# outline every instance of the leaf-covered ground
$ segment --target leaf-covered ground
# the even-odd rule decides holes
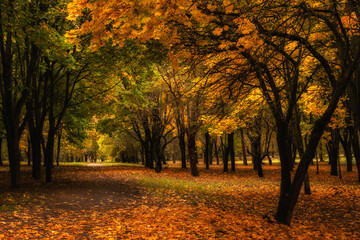
[[[169,166],[159,175],[150,170],[140,167],[112,166],[89,165],[87,166],[61,166],[54,169],[54,182],[49,184],[30,180],[30,168],[23,167],[23,188],[15,190],[4,189],[0,191],[0,239],[325,239],[360,239],[360,184],[356,182],[357,172],[343,173],[343,180],[329,176],[329,167],[322,164],[320,175],[315,175],[315,167],[311,167],[310,172],[312,196],[301,194],[296,208],[291,226],[281,225],[275,222],[273,216],[276,210],[279,188],[279,167],[264,165],[265,178],[259,179],[250,166],[238,166],[237,173],[223,174],[220,166],[213,166],[211,170],[200,169],[200,177],[196,178],[190,177],[188,170],[182,170],[177,166]],[[8,173],[3,166],[0,170],[0,183],[2,188],[8,185]]]

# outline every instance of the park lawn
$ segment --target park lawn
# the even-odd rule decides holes
[[[329,174],[330,170],[327,164],[320,165],[320,174],[316,175],[316,167],[311,165],[309,171],[312,190],[312,195],[301,194],[295,210],[291,226],[280,225],[272,218],[276,211],[279,191],[280,169],[278,165],[264,165],[264,178],[259,178],[250,166],[237,165],[236,173],[222,173],[221,166],[212,165],[209,171],[200,166],[200,177],[191,177],[188,170],[179,169],[178,165],[169,164],[160,174],[140,166],[130,166],[98,165],[62,166],[54,168],[54,182],[46,184],[42,181],[30,180],[31,169],[23,166],[23,188],[15,190],[5,189],[0,190],[0,239],[175,239],[341,239],[360,239],[360,185],[357,181],[357,172],[342,172],[342,180]],[[8,172],[0,171],[0,186],[8,186]]]

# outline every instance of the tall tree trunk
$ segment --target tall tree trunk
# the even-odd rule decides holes
[[[231,163],[231,171],[236,171],[235,166],[235,158],[234,141],[234,132],[229,134],[228,135],[228,146]]]
[[[18,188],[20,185],[20,164],[21,160],[20,147],[20,138],[17,127],[16,129],[15,127],[14,132],[8,131],[7,136],[8,154],[10,169],[10,175],[11,188]]]
[[[48,132],[47,141],[44,153],[44,160],[46,171],[46,182],[51,182],[52,180],[52,172],[54,156],[54,150],[56,129],[54,114],[54,109],[55,101],[54,97],[55,79],[54,80],[52,65],[51,67],[49,63],[50,72],[49,95],[49,107],[48,114],[49,128]]]
[[[210,159],[210,155],[211,155],[210,153],[211,147],[210,147],[212,144],[209,132],[207,131],[205,134],[205,144],[204,159],[206,167],[206,169],[209,169]]]
[[[54,154],[55,135],[55,129],[49,131],[48,136],[45,153],[44,154],[44,159],[46,171],[46,182],[51,182],[52,180],[52,173]]]
[[[316,174],[319,175],[319,160],[318,155],[319,154],[315,153],[316,157]]]
[[[263,177],[262,162],[263,159],[261,151],[261,136],[258,132],[255,136],[250,136],[249,134],[249,138],[251,142],[251,152],[248,152],[251,154],[253,162],[253,166],[254,170],[257,170],[258,174],[259,177]]]
[[[290,205],[289,199],[290,201],[289,195],[292,187],[291,184],[291,162],[292,160],[291,155],[290,144],[288,140],[288,127],[286,123],[277,123],[277,140],[278,150],[280,158],[281,170],[281,177],[280,194],[278,206],[276,214],[276,219],[283,223],[290,223],[291,215],[288,217]]]
[[[185,132],[181,132],[181,134],[179,136],[179,144],[181,155],[181,164],[183,169],[186,169],[187,168],[186,163],[186,147],[185,136]]]
[[[339,138],[341,144],[343,148],[346,159],[347,167],[347,172],[351,172],[353,167],[352,158],[351,144],[350,133],[349,134],[350,128],[349,130],[348,128],[344,130],[343,136],[340,135]]]
[[[33,163],[32,166],[32,177],[36,180],[40,180],[41,178],[41,144],[42,132],[29,122],[31,145],[31,150]]]
[[[4,165],[3,164],[2,149],[3,138],[1,136],[0,139],[0,166]]]
[[[220,164],[219,157],[218,148],[217,144],[217,140],[215,137],[214,142],[214,152],[216,159],[216,164],[219,165]]]
[[[320,162],[324,162],[325,161],[323,155],[323,145],[321,140],[319,143],[319,154]]]
[[[12,24],[3,24],[6,22],[10,22],[14,21],[15,15],[14,10],[15,8],[13,0],[11,0],[3,3],[7,11],[6,17],[3,13],[3,9],[0,9],[0,52],[1,58],[0,62],[1,66],[0,88],[2,109],[2,118],[6,132],[8,157],[10,168],[10,176],[11,188],[16,188],[20,186],[20,165],[21,157],[19,143],[23,128],[21,124],[21,120],[23,112],[23,108],[28,94],[28,84],[29,76],[33,75],[28,73],[24,83],[21,87],[21,89],[16,89],[16,83],[14,82],[15,76],[13,76],[14,69],[13,62],[15,48],[13,45],[14,42]],[[29,62],[28,72],[32,72],[35,60],[32,56]],[[24,40],[27,44],[25,50],[29,50],[28,37]]]
[[[314,157],[317,146],[323,134],[325,128],[328,124],[337,106],[337,104],[347,85],[351,76],[350,71],[348,76],[344,76],[338,83],[336,87],[333,92],[332,97],[329,103],[327,108],[320,118],[316,120],[313,127],[303,156],[301,159],[292,182],[286,194],[281,194],[277,212],[276,215],[276,219],[280,222],[289,225],[291,220],[293,211],[294,209],[309,166]],[[356,56],[360,58],[360,55]],[[282,136],[286,136],[285,134]],[[279,136],[279,130],[278,133]]]
[[[300,124],[300,116],[299,111],[297,105],[294,110],[295,110],[294,123],[293,127],[294,133],[294,137],[297,150],[298,148],[299,157],[301,158],[304,154],[304,148],[303,141],[301,133]],[[304,184],[304,188],[305,194],[310,195],[311,193],[309,176],[308,173],[307,173],[305,177]]]
[[[243,130],[241,127],[240,132],[241,143],[242,153],[243,159],[243,163],[246,167],[248,165],[247,161],[246,150],[245,140]]]
[[[158,139],[153,139],[152,143],[151,144],[151,148],[152,156],[154,160],[155,164],[155,172],[160,173],[162,170],[162,163],[160,155],[160,148]],[[157,138],[156,136],[155,138]]]
[[[358,130],[357,132],[354,128],[354,131],[351,131],[351,142],[354,154],[355,159],[358,172],[358,182],[360,182],[360,147],[359,143]]]
[[[332,129],[331,132],[331,138],[327,143],[326,145],[327,147],[329,158],[329,162],[331,166],[331,171],[330,175],[334,176],[338,176],[338,166],[339,148],[339,129]]]
[[[27,154],[28,166],[31,166],[32,159],[31,158],[32,155],[31,150],[31,141],[29,135],[27,138]]]
[[[196,149],[196,131],[192,130],[193,129],[188,129],[187,133],[188,141],[188,151],[190,163],[191,171],[191,175],[194,176],[199,176],[199,173],[197,168]]]
[[[223,141],[223,138],[221,137],[220,141],[221,139],[221,144],[223,164],[223,172],[228,172],[228,167],[229,153],[228,140],[226,136],[228,135],[226,133]]]
[[[61,142],[62,132],[62,128],[60,128],[59,132],[57,136],[58,136],[57,143],[57,155],[56,160],[57,166],[59,166],[59,162],[61,149]],[[85,162],[87,160],[86,158]]]

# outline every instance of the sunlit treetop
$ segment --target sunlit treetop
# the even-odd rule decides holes
[[[197,36],[185,36],[196,31],[199,35],[198,40],[194,45],[207,45],[215,39],[219,50],[229,49],[231,44],[244,45],[244,47],[251,42],[257,41],[254,34],[249,34],[254,30],[254,26],[247,20],[245,15],[242,13],[240,4],[236,5],[230,1],[191,1],[187,0],[171,1],[162,0],[154,1],[141,0],[135,1],[93,1],[75,0],[68,5],[69,14],[68,19],[73,20],[77,28],[68,33],[68,37],[74,39],[83,34],[92,33],[92,47],[95,49],[103,45],[108,39],[112,39],[114,43],[122,45],[125,39],[129,38],[136,39],[142,42],[151,38],[160,39],[165,45],[174,45],[179,41],[194,40]],[[240,32],[244,38],[241,43],[237,40],[230,44],[229,39],[222,39],[222,35],[230,33],[231,32]],[[219,15],[224,19],[219,22]]]

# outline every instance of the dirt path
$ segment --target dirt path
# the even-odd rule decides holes
[[[81,210],[87,210],[93,208],[105,207],[110,208],[114,205],[128,205],[141,200],[145,192],[140,190],[139,186],[127,180],[123,169],[111,167],[106,167],[99,165],[90,165],[86,168],[82,167],[66,167],[54,170],[54,182],[46,184],[42,183],[35,187],[29,185],[24,188],[14,191],[20,193],[39,196],[36,198],[32,198],[31,204],[40,205],[48,209]]]
[[[46,184],[42,182],[30,180],[30,172],[27,168],[22,174],[24,179],[22,188],[15,190],[4,189],[0,190],[0,234],[0,239],[12,239],[1,235],[2,232],[7,232],[7,236],[18,236],[13,231],[17,228],[27,232],[31,239],[48,238],[63,239],[61,238],[90,239],[94,238],[94,229],[98,227],[103,227],[111,221],[112,212],[115,211],[124,215],[123,220],[130,217],[126,215],[133,209],[137,209],[145,204],[149,205],[151,196],[139,186],[135,183],[126,179],[128,175],[136,174],[133,169],[120,168],[116,167],[106,167],[94,165],[87,167],[64,167],[56,168],[54,172],[54,182]],[[0,182],[6,181],[7,173],[0,176]]]

